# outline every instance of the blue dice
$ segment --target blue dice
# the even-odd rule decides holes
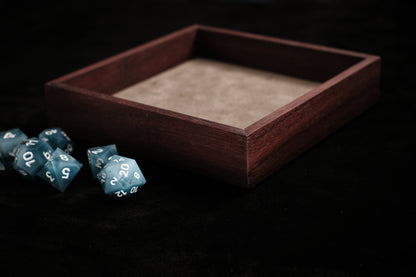
[[[135,160],[117,155],[114,155],[110,160],[104,167],[97,175],[100,182],[105,193],[110,196],[114,198],[127,198],[135,194],[146,182],[146,180],[143,175],[140,169]]]
[[[117,150],[116,145],[112,144],[113,145],[102,146],[91,148],[87,151],[89,163],[92,173],[93,179],[97,178],[97,175],[103,168],[108,162],[110,157],[117,154]]]
[[[52,147],[47,143],[37,138],[32,138],[22,141],[17,147],[13,167],[24,176],[31,177],[32,179],[36,177],[39,170],[44,166],[51,156],[51,154],[53,151]]]
[[[1,161],[0,159],[0,171],[1,171],[6,169],[4,165]]]
[[[73,150],[73,142],[61,128],[49,128],[51,129],[46,129],[39,134],[39,139],[40,139],[46,142],[51,145],[52,148],[55,149],[60,148],[66,152],[66,153],[71,154]]]
[[[82,164],[74,158],[59,148],[57,148],[52,154],[49,160],[45,165],[38,173],[38,176],[53,186],[57,189],[62,192],[66,189],[80,170],[82,166]]]
[[[8,130],[6,131],[0,132],[0,163],[2,163],[4,167],[12,165],[15,152],[16,148],[19,144],[22,141],[27,139],[27,137],[19,128],[15,128],[15,129]]]

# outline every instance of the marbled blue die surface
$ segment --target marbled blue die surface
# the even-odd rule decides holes
[[[23,132],[18,128],[14,128],[16,129],[5,130],[7,131],[0,132],[0,161],[4,166],[4,167],[12,165],[15,152],[16,148],[19,144],[19,143],[28,138],[27,137]]]
[[[46,129],[39,134],[39,139],[45,141],[49,144],[50,144],[53,149],[62,148],[66,153],[71,154],[73,151],[73,147],[74,145],[72,141],[67,135],[61,128],[48,128],[50,129]]]
[[[99,173],[108,162],[110,157],[117,154],[117,150],[116,145],[112,144],[113,145],[102,146],[91,148],[87,151],[89,163],[92,173],[93,179],[97,178],[97,174]]]
[[[26,176],[30,176],[33,178],[37,176],[37,172],[44,166],[51,156],[51,154],[53,151],[52,147],[47,143],[37,138],[31,138],[21,142],[17,147],[17,150],[15,154],[15,158],[14,162],[13,167],[23,175]]]
[[[39,170],[38,175],[40,177],[60,191],[63,192],[69,185],[80,170],[83,165],[78,161],[74,158],[59,148],[58,148],[52,153],[51,157],[44,167]]]
[[[100,182],[105,193],[110,196],[116,198],[127,198],[131,196],[137,192],[146,182],[146,180],[141,171],[135,160],[117,155],[114,155],[106,165],[97,175]]]

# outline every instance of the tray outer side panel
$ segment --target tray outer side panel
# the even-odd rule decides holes
[[[179,115],[168,111],[160,111],[156,108],[97,93],[73,91],[64,84],[47,84],[46,89],[46,97],[50,122],[51,126],[60,126],[76,138],[80,138],[97,143],[115,143],[121,151],[121,155],[139,158],[148,158],[189,170],[232,184],[240,186],[247,186],[246,137],[243,132],[227,131],[227,126],[219,128],[208,123],[202,124],[197,120],[191,117]]]
[[[379,58],[374,56],[368,58],[333,78],[309,93],[280,109],[266,118],[246,128],[248,135],[248,179],[249,187],[253,186],[271,174],[351,119],[376,102],[379,94],[379,80],[381,63]]]

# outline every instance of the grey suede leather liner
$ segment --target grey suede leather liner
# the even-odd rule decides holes
[[[311,90],[321,83],[312,81],[275,73],[207,59],[195,58],[181,64],[118,92],[114,96],[125,99],[173,111],[240,128],[245,128],[272,112]]]

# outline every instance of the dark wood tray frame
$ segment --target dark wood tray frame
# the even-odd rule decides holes
[[[75,137],[99,143],[115,143],[122,151],[138,158],[144,157],[171,164],[229,183],[245,187],[252,187],[313,145],[376,102],[379,92],[380,58],[376,56],[241,32],[197,25],[193,25],[114,56],[44,84],[50,125],[62,127]],[[321,85],[244,129],[237,128],[158,108],[114,97],[112,94],[170,68],[196,56],[237,64],[322,82]]]

